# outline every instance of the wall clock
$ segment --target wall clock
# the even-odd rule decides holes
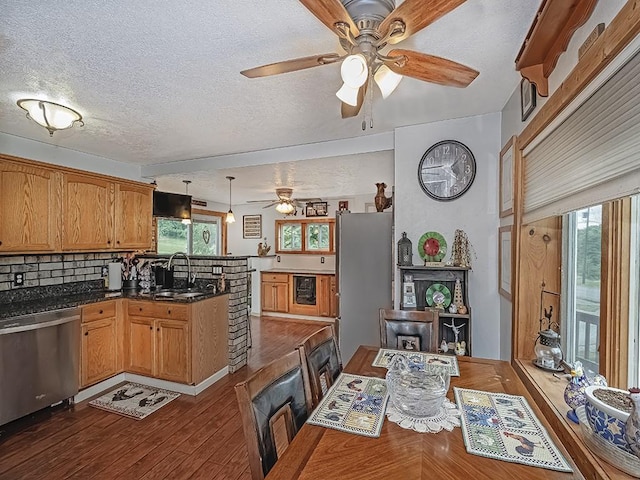
[[[418,179],[421,187],[426,194],[435,200],[446,201],[455,199],[463,195],[471,186],[474,180],[476,172],[476,161],[471,151],[463,144],[454,140],[445,140],[435,144],[426,151],[419,162],[418,171]]]

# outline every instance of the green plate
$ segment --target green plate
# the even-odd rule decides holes
[[[427,232],[420,237],[418,247],[418,251],[422,259],[428,262],[440,262],[445,257],[447,250],[447,244],[443,236],[437,232]]]
[[[451,301],[451,293],[449,289],[444,284],[435,283],[428,288],[426,292],[426,300],[427,304],[431,307],[435,306],[439,303],[442,303],[443,307],[446,308],[450,305]]]

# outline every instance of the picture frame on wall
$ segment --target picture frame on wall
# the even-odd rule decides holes
[[[521,109],[521,121],[525,121],[530,115],[536,107],[536,90],[535,85],[525,78],[522,78],[520,85]]]
[[[513,225],[499,227],[498,238],[499,243],[498,248],[498,258],[499,264],[498,272],[499,294],[510,301],[512,298],[511,286],[512,276],[512,237]]]
[[[263,216],[259,215],[243,215],[243,239],[258,239],[262,238],[261,223],[261,217]]]
[[[307,204],[305,208],[305,217],[313,217],[328,216],[328,202],[313,202]]]
[[[515,144],[516,138],[514,135],[506,144],[500,152],[499,179],[499,217],[502,218],[513,214],[515,185],[514,184],[514,170]]]

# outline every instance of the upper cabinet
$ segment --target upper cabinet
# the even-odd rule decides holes
[[[4,156],[0,156],[0,252],[23,253],[73,251],[97,251],[150,249],[152,242],[152,204],[153,186],[135,182]]]
[[[0,156],[0,252],[52,252],[60,249],[60,219],[59,215],[61,199],[60,192],[60,174],[53,169],[36,167],[27,163]]]
[[[64,173],[63,188],[64,207],[63,212],[63,250],[102,250],[114,248],[115,242],[114,219],[114,204],[115,200],[114,183],[102,178],[72,173]]]
[[[153,189],[146,185],[124,184],[118,184],[116,191],[115,225],[116,229],[116,248],[151,249],[152,241]]]

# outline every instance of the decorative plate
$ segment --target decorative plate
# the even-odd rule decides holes
[[[445,256],[447,252],[447,244],[443,236],[437,232],[427,232],[421,236],[418,247],[418,251],[422,259],[429,262],[440,262]]]
[[[450,305],[451,301],[451,293],[449,289],[444,284],[434,283],[427,289],[426,294],[426,300],[427,304],[431,307],[442,304],[445,309]]]

